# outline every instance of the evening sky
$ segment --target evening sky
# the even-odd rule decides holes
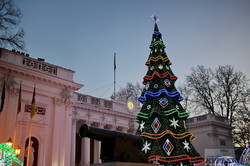
[[[21,9],[23,14],[21,26],[23,27],[26,33],[25,39],[27,50],[31,57],[36,58],[44,58],[46,62],[66,68],[70,69],[75,71],[74,81],[84,85],[80,92],[98,97],[109,98],[113,91],[113,72],[114,66],[113,58],[115,52],[117,55],[116,62],[117,68],[116,73],[117,89],[124,87],[127,82],[141,83],[143,76],[147,73],[147,68],[144,64],[148,57],[150,51],[149,47],[152,37],[154,23],[150,18],[155,12],[159,19],[158,26],[164,42],[166,46],[166,51],[172,63],[171,67],[175,75],[179,77],[176,83],[178,85],[183,83],[186,75],[190,74],[191,68],[200,65],[213,68],[223,65],[230,64],[234,66],[236,70],[240,70],[250,78],[250,0],[71,0],[15,0],[15,4]]]

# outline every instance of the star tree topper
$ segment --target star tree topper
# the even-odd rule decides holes
[[[155,13],[151,16],[151,17],[154,22],[156,23],[160,21],[157,17]]]

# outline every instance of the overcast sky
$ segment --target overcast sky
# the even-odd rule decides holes
[[[236,70],[240,70],[250,78],[250,0],[151,0],[75,0],[71,1],[67,0],[16,0],[15,3],[21,9],[23,14],[21,26],[23,27],[26,33],[25,39],[28,53],[34,58],[44,58],[46,62],[66,68],[70,69],[75,71],[74,81],[84,85],[80,92],[98,97],[109,98],[113,91],[113,57],[115,52],[117,55],[117,81],[117,89],[124,87],[127,82],[141,83],[143,78],[147,71],[147,67],[144,64],[148,57],[150,51],[149,47],[152,37],[154,23],[150,18],[155,12],[159,19],[158,26],[164,42],[166,46],[166,51],[172,63],[171,67],[175,75],[179,77],[176,83],[176,86],[183,83],[186,75],[190,74],[191,68],[200,65],[213,68],[223,65],[230,64],[234,66]]]

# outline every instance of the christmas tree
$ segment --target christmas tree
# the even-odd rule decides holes
[[[175,82],[177,78],[173,73],[170,67],[171,63],[165,51],[165,46],[163,42],[162,37],[157,25],[157,18],[154,16],[155,24],[154,31],[150,47],[150,52],[148,60],[146,62],[146,66],[148,66],[147,74],[144,76],[143,81],[145,88],[138,100],[143,104],[141,109],[136,118],[136,121],[140,124],[136,133],[143,137],[144,141],[142,149],[142,153],[146,155],[149,163],[156,163],[162,165],[171,165],[175,166],[180,165],[192,165],[204,161],[204,158],[200,156],[191,143],[194,138],[193,134],[186,129],[185,121],[189,115],[183,108],[179,102],[183,99],[180,93],[175,89]]]

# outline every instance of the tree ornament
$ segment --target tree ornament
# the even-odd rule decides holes
[[[152,143],[148,143],[146,140],[145,143],[143,145],[142,151],[145,151],[146,154],[148,150],[151,150],[150,146],[151,144]]]
[[[151,109],[151,105],[148,105],[147,108],[148,110]]]
[[[149,82],[148,81],[145,85],[145,89],[148,90],[149,86]]]
[[[157,157],[156,156],[156,160],[154,160],[152,164],[160,165],[159,164],[161,163],[158,162],[159,158]]]
[[[174,120],[170,120],[169,118],[170,123],[171,122],[170,126],[174,126],[175,130],[178,125],[179,127],[178,120],[175,120],[174,116],[173,119]]]
[[[169,70],[170,69],[169,66],[166,66],[166,69]]]
[[[181,142],[184,144],[184,149],[186,149],[188,151],[190,149],[189,144],[185,139],[185,142]]]
[[[156,84],[155,83],[154,88],[158,88],[158,84]]]
[[[144,123],[143,120],[139,126],[140,128],[139,129],[142,133],[142,131],[144,128],[145,121]]]
[[[161,126],[161,124],[157,117],[156,117],[151,125],[152,128],[155,133],[157,133],[159,130]]]
[[[164,82],[164,83],[168,88],[171,84],[171,83],[169,79],[165,79]]]
[[[179,109],[179,105],[176,105],[176,109]]]
[[[163,146],[164,151],[166,152],[168,156],[170,155],[174,148],[173,144],[168,140],[170,139],[167,139]]]
[[[163,65],[161,64],[159,64],[158,67],[161,71],[163,69]]]
[[[154,70],[154,66],[151,66],[150,70]]]
[[[159,100],[159,104],[164,108],[168,105],[168,100],[166,98],[162,98]]]

